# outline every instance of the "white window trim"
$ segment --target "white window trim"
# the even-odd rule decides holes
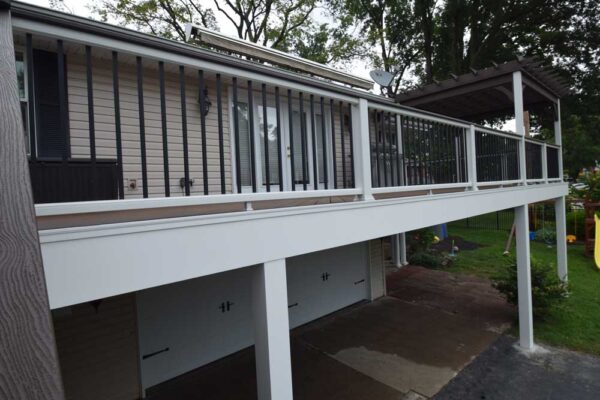
[[[29,110],[30,105],[31,107],[30,101],[34,101],[31,99],[29,99],[29,85],[28,68],[30,60],[28,59],[27,52],[24,46],[20,45],[14,45],[15,59],[16,57],[16,53],[21,53],[23,58],[24,80],[24,97],[19,96],[19,102],[25,102],[27,106],[26,105],[25,121],[26,119],[27,128],[26,137],[27,141],[26,146],[27,151],[27,155],[30,156],[32,151],[30,147],[31,139],[30,137],[31,133],[31,124],[36,122],[34,121],[30,121]],[[37,139],[35,142],[37,147]]]

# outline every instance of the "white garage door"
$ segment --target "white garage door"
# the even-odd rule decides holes
[[[137,299],[142,388],[145,389],[216,360],[253,344],[253,333],[251,299],[251,267],[138,292]],[[362,243],[295,257],[287,259],[287,271],[290,326],[295,327],[354,303],[367,298],[368,243]]]
[[[368,244],[365,242],[290,258],[287,262],[288,298],[290,323],[291,328],[295,327],[367,298],[367,286]]]

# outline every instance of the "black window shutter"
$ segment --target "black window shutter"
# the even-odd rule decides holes
[[[36,49],[35,48],[33,54],[35,105],[36,112],[37,152],[38,157],[47,158],[61,158],[63,154],[63,149],[69,156],[69,149],[64,149],[66,141],[67,127],[61,127],[60,120],[60,113],[58,89],[58,77],[57,54],[52,52]]]

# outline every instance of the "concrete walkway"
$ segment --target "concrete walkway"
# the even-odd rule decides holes
[[[344,399],[349,400],[410,400],[425,399],[433,396],[473,359],[497,340],[503,330],[510,325],[514,312],[485,280],[468,277],[459,277],[445,272],[416,267],[406,267],[401,270],[391,269],[388,275],[388,296],[371,303],[363,303],[343,310],[294,330],[291,334],[294,394],[294,400]],[[150,399],[256,399],[256,392],[253,348],[249,348],[150,389],[148,394]]]

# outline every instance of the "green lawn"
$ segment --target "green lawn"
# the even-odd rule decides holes
[[[534,321],[534,331],[536,340],[555,346],[559,346],[600,355],[600,272],[596,269],[592,260],[583,256],[583,245],[569,245],[568,250],[569,276],[571,295],[560,306],[553,309],[544,321]],[[460,251],[456,261],[449,270],[459,273],[465,273],[488,277],[492,276],[496,273],[498,266],[506,262],[507,257],[502,255],[508,234],[508,232],[489,231],[469,229],[450,225],[448,229],[449,234],[459,236],[464,239],[484,245],[478,249],[467,251]],[[556,248],[532,241],[531,246],[532,256],[538,260],[556,265]],[[514,256],[514,242],[510,253]]]

